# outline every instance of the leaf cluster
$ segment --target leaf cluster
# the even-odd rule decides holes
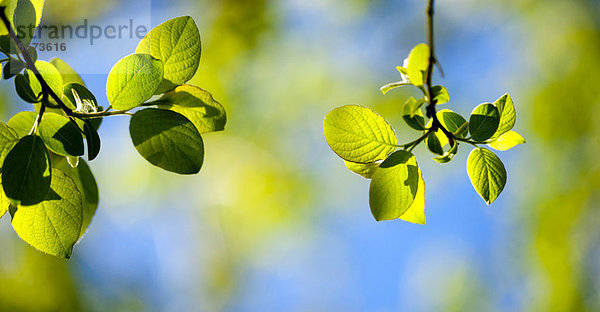
[[[188,16],[178,17],[167,21],[154,28],[142,39],[134,53],[125,57],[116,63],[107,77],[106,90],[109,106],[104,110],[77,72],[61,59],[55,58],[47,62],[38,59],[34,49],[30,47],[28,38],[19,38],[14,31],[19,21],[39,23],[44,1],[18,0],[17,8],[0,6],[0,17],[3,23],[0,27],[0,50],[6,57],[2,62],[2,79],[14,79],[15,91],[24,102],[33,104],[31,110],[18,113],[6,123],[0,122],[0,217],[10,210],[13,228],[21,238],[39,250],[55,256],[69,258],[74,245],[86,231],[98,206],[99,196],[95,178],[83,156],[92,161],[100,154],[101,140],[98,131],[104,117],[119,115],[131,116],[129,133],[135,148],[148,162],[165,170],[180,174],[197,174],[202,167],[205,151],[202,134],[223,130],[226,123],[226,112],[207,90],[186,83],[195,75],[199,65],[201,52],[200,34],[194,20]],[[29,10],[19,10],[24,4]]]
[[[414,47],[402,65],[397,67],[402,80],[380,87],[383,94],[398,87],[413,86],[421,90],[423,96],[419,98],[411,97],[405,101],[400,113],[407,126],[421,133],[416,140],[400,145],[394,131],[386,120],[371,109],[362,106],[350,105],[337,108],[326,115],[323,127],[326,140],[333,151],[344,160],[348,169],[370,180],[369,201],[372,214],[377,221],[398,219],[421,224],[425,224],[424,203],[424,181],[416,159],[412,152],[415,147],[423,142],[434,156],[433,160],[441,164],[451,162],[457,154],[461,145],[467,144],[475,147],[468,156],[467,171],[474,188],[487,204],[491,204],[501,193],[506,183],[506,170],[499,157],[481,144],[502,151],[526,142],[524,138],[512,129],[516,120],[515,108],[511,97],[507,93],[492,103],[483,103],[474,108],[468,119],[448,109],[437,110],[437,106],[451,102],[448,90],[442,85],[431,85],[430,75],[435,62],[430,47],[422,42]]]

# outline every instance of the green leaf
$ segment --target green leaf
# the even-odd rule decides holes
[[[29,134],[35,122],[36,117],[37,113],[29,111],[22,111],[13,116],[8,122],[7,125],[17,133],[19,137],[23,137]]]
[[[473,111],[470,117],[469,124],[469,131],[473,140],[480,142],[484,141],[492,137],[498,128],[499,123],[500,121],[498,108],[494,105],[490,103],[483,103],[476,107]]]
[[[499,137],[513,128],[516,121],[516,113],[514,105],[512,99],[509,94],[505,94],[493,103],[498,109],[500,117],[500,120],[498,128],[494,134],[493,138]]]
[[[400,220],[401,219],[408,222],[424,225],[426,223],[425,212],[425,182],[422,176],[421,170],[419,168],[418,172],[419,176],[418,187],[416,195],[414,201],[406,212],[400,216]]]
[[[153,109],[145,109],[137,112],[132,116],[129,129],[132,140],[134,145],[140,154],[148,161],[154,165],[171,172],[182,174],[194,174],[199,172],[203,163],[204,155],[204,149],[202,137],[195,127],[192,122],[180,114],[169,110]]]
[[[65,160],[65,158],[57,155],[53,155],[52,160],[52,167],[60,170],[72,179],[75,183],[82,196],[83,208],[83,220],[80,234],[80,238],[85,233],[93,218],[97,209],[99,201],[99,193],[97,183],[88,165],[84,160],[80,160],[78,166],[72,168]]]
[[[35,65],[41,75],[48,85],[60,99],[63,95],[63,81],[60,72],[51,64],[47,62],[43,61],[36,61]],[[29,70],[25,70],[24,74],[27,76],[33,94],[37,95],[41,93],[42,89],[41,85],[33,72]],[[55,105],[57,104],[54,99],[50,99],[50,102]]]
[[[44,0],[6,0],[4,5],[8,4],[6,14],[12,25],[13,30],[23,29],[21,34],[17,33],[24,44],[28,44],[32,39],[29,33],[30,26],[38,26],[41,20],[42,12],[44,4]],[[4,35],[9,33],[8,31],[4,25],[5,24],[0,24],[0,34]]]
[[[424,85],[425,79],[425,73],[429,65],[430,50],[427,44],[421,43],[414,47],[411,51],[409,55],[408,60],[407,71],[410,82],[414,85],[419,87]]]
[[[64,85],[63,89],[64,95],[63,100],[67,106],[68,106],[72,109],[82,112],[89,113],[97,111],[97,101],[94,95],[85,86],[78,83],[69,83]],[[65,98],[67,99],[65,102]]]
[[[26,64],[23,62],[17,59],[15,59],[11,57],[8,62],[4,65],[3,70],[2,77],[5,79],[9,79],[20,73],[26,68]]]
[[[51,190],[47,194],[45,200],[34,206],[19,206],[12,219],[12,225],[18,235],[33,247],[45,253],[67,259],[71,257],[73,247],[79,238],[83,221],[83,205],[82,196],[75,182],[59,169],[53,169]]]
[[[86,139],[88,151],[88,160],[91,161],[96,158],[100,151],[101,145],[101,141],[99,136],[94,126],[90,120],[84,120],[84,131]]]
[[[468,122],[460,115],[448,109],[444,109],[437,112],[436,115],[441,124],[449,131],[454,134],[458,137],[463,138],[468,134]],[[447,136],[443,132],[443,131],[439,129],[435,131],[436,136],[439,141],[441,146],[444,147],[449,143]],[[427,123],[427,127],[431,127],[432,123],[432,119]]]
[[[338,156],[347,161],[358,163],[370,163],[384,159],[397,148],[397,139],[394,132],[391,127],[382,117],[371,110],[365,107],[354,105],[349,105],[333,109],[325,118],[323,127],[325,137],[330,147]]]
[[[344,161],[347,168],[353,172],[362,176],[367,179],[371,179],[374,174],[379,166],[377,162],[366,164],[355,163],[347,161]]]
[[[385,94],[391,90],[402,86],[411,85],[409,82],[403,81],[397,81],[399,82],[395,82],[389,83],[381,87],[380,89],[383,94]]]
[[[7,197],[21,205],[34,205],[42,201],[46,196],[50,187],[51,176],[49,156],[45,145],[40,137],[32,135],[27,135],[19,140],[5,158],[2,167],[2,172],[1,176],[3,189]]]
[[[469,155],[467,163],[467,170],[471,181],[475,189],[488,205],[492,203],[499,195],[502,191],[506,183],[507,174],[504,166],[500,159],[490,150],[483,148],[476,148]]]
[[[187,82],[193,77],[197,70],[200,62],[201,50],[200,34],[194,20],[188,16],[184,16],[169,20],[152,29],[142,40],[136,49],[136,53],[144,53],[152,55],[153,57],[162,61],[164,66],[164,76],[159,88],[156,90],[156,94],[161,94]]]
[[[445,154],[442,146],[438,138],[437,131],[436,132],[432,132],[427,136],[426,141],[428,148],[431,152],[435,154],[441,155]]]
[[[10,151],[19,140],[18,134],[4,123],[0,122],[0,165],[3,163],[5,158]],[[0,218],[5,214],[8,209],[10,205],[10,201],[7,196],[6,196],[2,187],[0,187]],[[0,180],[0,186],[1,184],[1,178]]]
[[[201,134],[204,133],[223,130],[225,126],[227,119],[225,110],[221,104],[215,100],[210,93],[203,89],[192,85],[182,85],[167,93],[157,102],[158,108],[170,110],[177,112],[189,119],[196,127]]]
[[[453,160],[453,159],[456,155],[458,151],[458,148],[459,144],[457,143],[455,143],[451,149],[450,147],[450,150],[446,152],[442,155],[438,157],[433,158],[433,160],[437,162],[442,164],[447,163]]]
[[[508,131],[502,135],[493,142],[487,145],[497,150],[505,151],[510,149],[517,145],[526,143],[526,141],[521,135],[514,131]]]
[[[29,103],[37,103],[41,101],[41,97],[34,93],[31,87],[31,84],[29,80],[29,76],[21,74],[17,74],[14,81],[15,85],[15,89],[20,98]]]
[[[432,96],[435,101],[436,105],[441,104],[443,104],[449,102],[450,98],[449,99],[449,94],[446,88],[440,85],[437,85],[432,87]]]
[[[160,60],[154,58],[148,54],[132,54],[121,59],[111,70],[108,76],[107,83],[107,94],[108,100],[115,110],[128,110],[136,107],[152,97],[159,86],[163,76],[163,66]]]
[[[55,57],[49,61],[59,72],[62,78],[64,84],[75,83],[82,85],[86,85],[85,84],[79,74],[69,65],[63,60],[59,58]]]
[[[423,99],[417,100],[413,97],[410,97],[405,103],[403,107],[402,116],[407,125],[412,128],[420,131],[425,129],[425,119],[421,110],[421,106],[425,103]]]
[[[386,220],[391,220],[399,218],[410,208],[416,196],[419,182],[419,169],[415,157],[410,153],[403,150],[399,150],[388,157],[380,166],[373,176],[370,186],[369,195],[369,200],[371,211],[377,221]]]

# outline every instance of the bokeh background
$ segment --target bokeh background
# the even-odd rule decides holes
[[[92,165],[100,188],[101,204],[91,226],[69,261],[46,256],[29,247],[14,234],[8,216],[0,219],[0,311],[600,311],[600,164],[600,2],[596,0],[438,0],[436,4],[436,51],[445,71],[445,79],[436,72],[435,81],[449,87],[451,102],[448,108],[467,115],[478,103],[492,101],[509,91],[516,103],[517,129],[529,142],[501,154],[509,175],[507,187],[496,203],[487,207],[471,187],[465,167],[469,148],[465,148],[450,165],[435,164],[422,146],[415,150],[426,180],[426,226],[397,221],[376,223],[368,208],[368,181],[350,172],[328,147],[322,133],[322,119],[330,109],[350,103],[372,107],[390,121],[404,141],[419,135],[403,125],[398,110],[414,89],[394,90],[384,97],[377,88],[400,77],[395,69],[414,45],[424,40],[424,0],[305,0],[135,1],[47,0],[43,24],[80,23],[84,18],[101,25],[133,19],[150,27],[175,16],[190,15],[197,21],[204,42],[200,69],[192,82],[208,90],[227,108],[229,120],[225,132],[204,135],[207,153],[203,170],[196,176],[186,177],[169,174],[148,164],[137,154],[128,136],[128,117],[106,118],[100,132],[104,149]],[[41,60],[57,55],[77,69],[102,105],[106,106],[105,85],[107,73],[116,61],[135,50],[138,40],[106,41],[90,46],[86,41],[72,40],[66,53],[40,54]],[[16,97],[11,82],[3,82],[0,89],[2,121],[18,111],[32,109]]]

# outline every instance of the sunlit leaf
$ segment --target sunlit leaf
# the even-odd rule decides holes
[[[121,59],[111,70],[108,76],[106,89],[108,100],[115,110],[128,110],[136,107],[152,97],[159,86],[163,76],[163,66],[160,60],[154,58],[148,54],[132,54]]]
[[[467,163],[467,170],[471,181],[475,189],[488,205],[495,201],[504,188],[507,176],[505,168],[499,157],[489,150],[484,148],[475,148],[469,155]]]
[[[200,60],[201,50],[200,34],[194,20],[188,16],[184,16],[169,20],[159,25],[150,31],[142,40],[136,49],[136,53],[144,53],[152,55],[153,57],[162,61],[164,66],[164,76],[159,88],[156,90],[155,94],[161,94],[183,84],[191,79],[197,71]]]
[[[204,157],[204,150],[203,141],[201,136],[193,124],[186,118],[180,114],[169,110],[153,109],[145,109],[137,112],[132,116],[129,129],[133,143],[138,152],[148,161],[154,165],[171,172],[182,174],[194,174],[199,172],[202,166]]]
[[[411,83],[404,81],[397,81],[399,82],[395,82],[389,83],[381,87],[380,90],[383,94],[385,94],[391,90],[402,86],[411,85]]]
[[[50,187],[51,176],[49,156],[45,145],[40,137],[33,135],[27,135],[19,140],[19,141],[7,155],[3,162],[1,178],[4,191],[7,197],[13,201],[22,205],[33,205],[42,201],[46,196]]]
[[[411,51],[409,55],[408,60],[407,71],[409,79],[412,84],[416,86],[423,86],[425,82],[425,73],[429,65],[430,50],[427,44],[421,43],[414,47]]]
[[[513,101],[509,94],[505,94],[493,103],[498,109],[500,117],[500,120],[498,128],[494,134],[492,138],[496,138],[507,132],[513,128],[516,121],[516,113]]]
[[[514,131],[508,131],[502,135],[493,142],[488,145],[497,150],[504,151],[508,150],[512,148],[517,145],[526,143],[526,141],[521,135]]]
[[[443,163],[441,164],[447,163],[453,160],[457,153],[459,144],[457,143],[455,143],[450,150],[444,153],[443,155],[433,158],[433,160],[439,163]]]
[[[62,98],[63,92],[63,82],[62,77],[59,71],[51,64],[47,62],[43,61],[36,61],[35,64],[36,67],[45,81],[55,94],[60,98]],[[27,77],[33,94],[37,95],[41,93],[42,89],[40,82],[32,71],[26,69],[24,73]],[[50,102],[54,104],[58,104],[51,98],[49,98]]]
[[[347,168],[353,172],[362,176],[367,179],[371,179],[377,169],[378,169],[379,165],[377,162],[365,164],[349,162],[350,161],[344,161]]]
[[[469,124],[469,131],[473,140],[480,142],[484,141],[492,137],[498,128],[499,123],[500,121],[498,108],[494,105],[490,103],[484,103],[477,106],[473,111],[470,117]]]
[[[414,97],[410,97],[404,104],[402,112],[402,116],[407,125],[412,128],[416,130],[425,130],[425,119],[421,110],[421,106],[425,103],[423,99],[417,100]]]
[[[426,223],[425,210],[425,182],[423,178],[420,168],[418,172],[419,176],[418,187],[416,195],[413,202],[409,208],[405,213],[400,216],[400,220],[401,219],[408,222],[424,225]]]
[[[326,140],[333,151],[344,160],[357,163],[370,163],[384,159],[392,152],[396,149],[397,139],[394,132],[388,123],[380,116],[371,110],[362,106],[352,105],[349,105],[333,109],[325,118],[323,127]]]
[[[38,250],[61,258],[70,258],[74,244],[79,239],[83,221],[83,205],[82,196],[75,182],[59,169],[52,169],[53,177],[51,187],[44,201],[32,206],[19,206],[12,219],[12,225],[18,235],[25,241]]]
[[[435,101],[436,104],[443,104],[449,102],[449,94],[447,90],[444,86],[438,85],[432,87],[432,97]]]
[[[59,58],[55,57],[48,62],[53,65],[58,70],[61,75],[64,84],[75,83],[82,85],[86,85],[85,84],[79,74],[69,65],[63,60]]]
[[[34,93],[31,86],[28,75],[17,74],[14,81],[15,85],[15,89],[20,98],[29,103],[36,103],[41,101],[41,97]]]
[[[18,134],[13,130],[9,128],[6,124],[0,122],[0,164],[1,166],[5,158],[10,151],[19,140]],[[7,196],[6,196],[2,187],[0,187],[0,218],[5,214],[8,209],[10,205],[10,201]],[[1,178],[0,183],[1,185]]]
[[[373,176],[370,186],[369,193],[369,200],[371,211],[377,221],[398,219],[410,208],[416,196],[419,182],[419,169],[415,158],[411,153],[401,150],[392,154],[382,163]]]
[[[214,99],[210,93],[203,89],[192,85],[182,85],[167,93],[157,102],[158,108],[171,110],[179,113],[189,119],[196,127],[201,134],[204,133],[223,130],[227,121],[226,112],[222,105]]]

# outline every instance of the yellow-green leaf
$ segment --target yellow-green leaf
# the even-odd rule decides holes
[[[504,188],[507,176],[505,168],[499,157],[489,150],[484,148],[475,148],[469,155],[467,163],[467,170],[471,181],[475,189],[488,205],[492,203],[497,198]]]
[[[526,143],[526,141],[521,135],[514,131],[508,131],[499,137],[493,142],[488,145],[497,150],[504,151],[508,150],[512,148],[517,145]]]

